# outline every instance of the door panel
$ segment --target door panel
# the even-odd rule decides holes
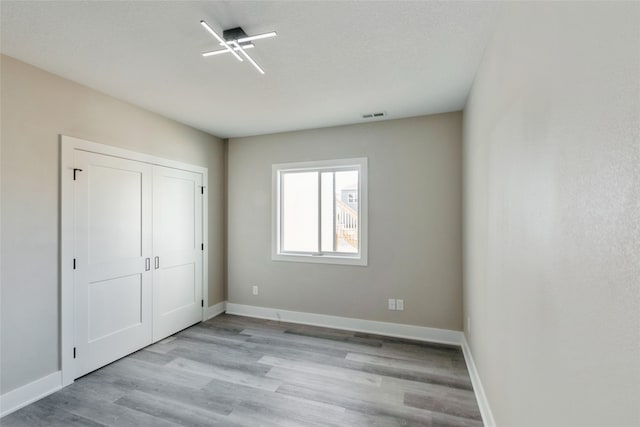
[[[82,170],[77,176],[74,188],[75,240],[76,269],[74,276],[75,300],[75,344],[77,351],[76,377],[83,375],[151,343],[152,337],[152,271],[145,271],[145,258],[151,258],[152,232],[152,166],[144,163],[76,150],[74,154],[75,166]]]
[[[154,218],[159,231],[155,237],[160,238],[159,242],[163,248],[170,248],[176,252],[191,251],[196,247],[196,232],[194,211],[195,207],[196,193],[200,189],[195,186],[194,176],[189,176],[185,178],[177,176],[181,171],[163,168],[161,172],[156,172],[155,178],[157,182],[155,195],[158,201],[154,211],[160,213]]]
[[[88,323],[88,337],[89,343],[99,340],[113,334],[121,332],[126,329],[139,326],[142,322],[142,294],[143,288],[142,275],[137,274],[130,276],[90,283],[88,287],[88,312],[89,316]]]
[[[194,285],[195,281],[194,263],[180,265],[164,269],[160,283],[158,283],[157,290],[160,296],[158,300],[160,305],[158,309],[160,313],[167,314],[193,304],[199,305]]]
[[[202,309],[201,305],[202,295],[202,199],[201,194],[202,178],[201,174],[170,168],[154,166],[153,229],[154,256],[158,257],[157,267],[153,271],[154,290],[153,295],[153,340],[157,341],[198,322],[202,319]]]
[[[140,255],[142,251],[142,241],[141,207],[140,203],[142,199],[141,172],[99,165],[91,165],[90,174],[90,190],[88,194],[89,234],[89,263],[94,264],[101,264],[124,259],[130,259]]]

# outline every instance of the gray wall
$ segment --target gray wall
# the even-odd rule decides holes
[[[462,328],[461,302],[462,260],[461,113],[449,114],[253,137],[231,139],[229,143],[228,210],[228,298],[232,303],[458,330]],[[275,163],[368,156],[369,220],[369,265],[365,267],[271,261],[271,166]],[[387,311],[387,298],[404,298],[406,311]],[[260,295],[252,296],[251,285],[260,286]]]
[[[471,324],[465,331],[498,426],[640,426],[640,86],[640,3],[533,3],[505,4],[492,41],[487,48],[464,113],[465,253],[464,310]]]
[[[221,140],[133,106],[5,56],[1,56],[1,236],[1,337],[0,392],[5,393],[59,369],[59,180],[59,133],[207,167],[209,171],[209,304],[224,300],[224,146]]]

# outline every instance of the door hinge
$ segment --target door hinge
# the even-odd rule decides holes
[[[76,260],[74,257],[73,262],[73,270],[77,269],[76,268]]]
[[[201,303],[201,307],[204,307],[204,301],[202,298]]]
[[[204,245],[202,242],[201,247],[202,252],[204,249]]]
[[[201,189],[201,194],[204,194],[204,188],[206,187],[202,186],[200,187]]]
[[[78,168],[74,168],[73,171],[73,179],[75,182],[76,178],[76,173],[78,172],[82,172],[83,170]]]
[[[76,356],[76,347],[74,347],[73,350],[73,357],[75,360]]]

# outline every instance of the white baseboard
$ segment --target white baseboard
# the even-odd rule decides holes
[[[462,332],[456,331],[411,325],[342,317],[261,307],[226,302],[226,312],[230,314],[302,324],[388,336],[423,341],[461,346],[463,336]]]
[[[219,315],[220,314],[224,313],[226,309],[226,301],[224,301],[211,306],[207,307],[204,312],[204,320],[207,320]]]
[[[57,371],[25,385],[1,395],[0,396],[0,418],[5,416],[25,406],[61,389],[62,387],[62,371]]]
[[[473,359],[470,348],[466,339],[466,337],[463,333],[462,338],[462,348],[464,356],[473,387],[474,391],[485,427],[494,427],[496,426],[490,406]]]

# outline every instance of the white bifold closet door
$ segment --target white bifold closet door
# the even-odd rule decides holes
[[[75,167],[79,169],[74,184],[75,258],[74,284],[75,292],[75,346],[77,350],[75,377],[83,375],[200,321],[202,317],[202,199],[201,194],[202,174],[152,165],[147,163],[75,150]]]
[[[75,228],[75,316],[76,378],[83,375],[147,345],[152,343],[152,271],[149,264],[152,254],[152,182],[153,168],[150,164],[75,150],[75,165],[79,170],[74,184]]]
[[[202,179],[201,174],[166,167],[154,166],[153,185],[153,249],[154,253],[153,288],[153,341],[161,339],[200,321],[202,317],[202,201],[201,193]]]

